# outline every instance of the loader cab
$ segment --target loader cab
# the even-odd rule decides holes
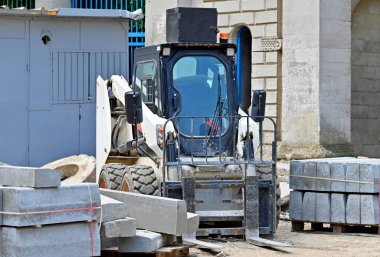
[[[234,121],[231,117],[237,115],[237,94],[235,82],[235,46],[231,44],[192,44],[174,43],[136,49],[135,54],[135,70],[133,86],[135,91],[141,92],[142,100],[152,112],[165,119],[173,119],[174,124],[181,137],[181,151],[185,154],[191,154],[197,156],[212,156],[230,151],[234,144],[232,138],[234,131]],[[214,143],[218,141],[223,143]]]

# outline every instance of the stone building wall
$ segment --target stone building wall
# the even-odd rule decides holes
[[[362,0],[354,10],[352,18],[352,114],[352,142],[354,147],[354,151],[358,154],[371,157],[380,157],[380,1],[376,0]]]

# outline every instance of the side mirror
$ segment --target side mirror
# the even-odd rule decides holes
[[[254,121],[257,122],[263,122],[265,114],[266,96],[266,91],[264,90],[256,90],[258,91],[254,91],[253,96],[251,112],[251,116]]]
[[[138,124],[143,122],[143,118],[142,103],[141,96],[140,92],[132,91],[130,91],[125,93],[125,110],[127,122],[130,124]]]

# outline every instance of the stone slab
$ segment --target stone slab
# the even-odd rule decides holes
[[[317,173],[316,177],[320,179],[317,179],[316,182],[316,190],[319,191],[324,191],[329,192],[331,189],[330,170],[330,166],[328,162],[318,162],[317,165]]]
[[[343,163],[331,163],[330,166],[330,176],[332,180],[331,181],[331,191],[334,192],[345,192],[346,190],[345,185],[347,184],[344,182],[346,178],[346,171],[347,165]]]
[[[366,225],[378,225],[379,223],[379,199],[378,195],[360,195],[360,209],[361,207],[360,220],[361,224]]]
[[[289,216],[291,220],[297,220],[301,221],[302,219],[303,198],[303,192],[299,191],[291,191],[290,194],[289,212]]]
[[[198,214],[190,213],[188,211],[187,216],[187,233],[185,234],[191,234],[195,233],[198,229],[199,227],[199,223],[200,219]]]
[[[290,161],[290,172],[289,185],[290,189],[301,190],[303,190],[303,178],[297,177],[298,176],[303,176],[304,162],[298,161]]]
[[[315,162],[306,162],[305,165],[303,173],[303,176],[308,177],[303,179],[303,190],[312,191],[316,191],[317,189],[317,179],[316,181],[317,173],[317,163]]]
[[[124,253],[147,253],[152,252],[164,246],[164,240],[161,234],[149,231],[143,230],[138,230],[135,237],[123,238],[119,238],[118,241],[118,248],[119,252]]]
[[[347,199],[346,212],[346,222],[349,224],[362,224],[360,223],[361,213],[361,208],[360,195],[356,194],[349,194]]]
[[[312,192],[305,192],[304,194],[302,208],[302,220],[305,221],[309,221],[313,222],[316,221],[316,193]]]
[[[101,207],[99,189],[97,184],[91,183],[85,183],[81,184],[65,184],[58,188],[49,188],[39,189],[20,187],[3,187],[3,225],[7,226],[18,227],[52,224],[86,221],[91,220],[100,220]],[[91,205],[93,210],[91,212]]]
[[[59,187],[61,184],[61,174],[59,171],[51,169],[35,168],[26,167],[6,166],[0,166],[0,185],[8,186],[25,187],[40,188]]]
[[[359,168],[359,164],[355,163],[349,163],[347,164],[346,175],[346,182],[345,184],[346,192],[359,193],[360,191],[359,183],[360,179]]]
[[[316,218],[316,222],[329,223],[330,221],[331,200],[331,195],[328,193],[315,193],[316,197],[316,209],[315,207],[316,215],[315,213]]]
[[[128,217],[136,218],[137,228],[145,229],[156,232],[177,235],[187,234],[187,210],[185,201],[181,200],[155,196],[145,195],[134,193],[117,191],[105,189],[101,189],[101,194],[125,203],[128,207]]]
[[[117,238],[110,238],[100,237],[101,246],[101,250],[107,250],[105,249],[116,248],[117,250],[118,240]]]
[[[378,193],[379,191],[378,183],[377,182],[380,177],[380,173],[379,166],[375,164],[360,164],[359,168],[360,172],[360,182],[364,182],[359,184],[359,188],[360,186],[360,193]]]
[[[102,219],[102,222],[104,222],[126,218],[128,216],[128,212],[127,205],[124,203],[108,197],[101,194]]]
[[[346,209],[347,195],[345,194],[340,194],[334,193],[332,194],[331,195],[331,222],[334,223],[346,223]]]
[[[132,237],[136,235],[136,220],[133,218],[126,218],[122,219],[104,222],[101,225],[100,235],[104,238],[111,238],[128,237]]]
[[[2,245],[0,256],[13,257],[47,257],[90,256],[100,256],[100,240],[98,226],[96,222],[81,222],[79,223],[72,223],[34,227],[15,228],[13,227],[2,227],[1,240],[6,243]]]

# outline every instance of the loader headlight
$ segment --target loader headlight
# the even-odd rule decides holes
[[[159,149],[163,149],[164,143],[164,129],[162,125],[157,125],[156,130],[157,141],[157,145],[161,148]]]

